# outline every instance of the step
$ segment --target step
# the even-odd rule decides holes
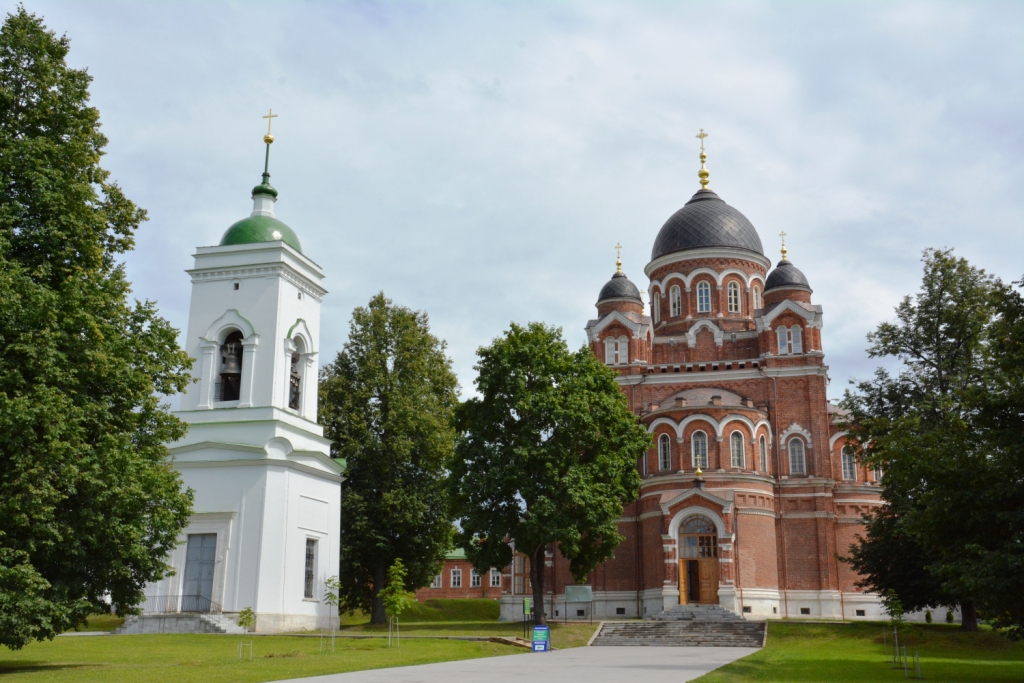
[[[684,646],[761,647],[764,641],[766,624],[762,622],[750,622],[741,619],[734,621],[689,621],[675,620],[632,622],[605,622],[591,645],[596,646]]]

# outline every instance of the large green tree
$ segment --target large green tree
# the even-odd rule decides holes
[[[882,495],[887,507],[869,520],[866,536],[851,551],[850,562],[865,578],[862,585],[884,593],[892,589],[908,609],[957,602],[961,604],[964,629],[976,628],[974,591],[952,568],[968,556],[970,547],[999,541],[985,514],[971,513],[976,507],[982,510],[993,475],[987,440],[978,428],[977,389],[987,382],[987,342],[994,317],[993,297],[998,281],[948,251],[928,250],[924,256],[924,274],[919,294],[906,297],[896,309],[896,321],[881,324],[869,337],[871,358],[890,358],[899,362],[896,374],[879,368],[872,380],[860,382],[843,399],[850,412],[848,428],[861,447],[861,458],[884,470]]]
[[[558,330],[534,322],[525,327],[516,325],[489,346],[480,349],[476,383],[480,396],[469,400],[460,407],[458,426],[460,434],[451,479],[454,511],[461,529],[459,539],[477,570],[509,565],[514,549],[529,556],[536,624],[545,624],[545,549],[556,542],[577,581],[581,582],[601,562],[611,557],[621,539],[616,523],[626,503],[636,499],[639,489],[638,460],[650,446],[651,438],[632,413],[611,369],[598,361],[588,346],[571,353]]]
[[[453,528],[448,508],[446,477],[454,446],[454,412],[458,402],[458,383],[445,352],[446,344],[430,333],[427,315],[393,304],[381,292],[353,313],[348,340],[334,362],[323,369],[320,387],[320,417],[335,456],[347,458],[347,479],[342,495],[341,609],[370,611],[372,623],[385,624],[386,616],[380,592],[387,585],[387,571],[400,559],[407,571],[407,587],[414,589],[428,585],[451,545]]]
[[[183,491],[164,444],[185,434],[185,425],[172,416],[160,397],[186,388],[190,359],[177,347],[175,330],[158,315],[153,304],[129,301],[130,286],[117,256],[131,249],[145,213],[128,200],[99,165],[106,139],[99,131],[99,112],[88,105],[89,74],[66,66],[69,41],[46,30],[41,19],[21,8],[7,17],[0,32],[0,642],[14,649],[78,625],[108,595],[122,609],[140,602],[144,585],[167,574],[165,561],[190,513],[191,495]]]

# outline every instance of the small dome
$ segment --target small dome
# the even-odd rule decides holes
[[[291,228],[279,220],[271,216],[259,215],[252,215],[233,224],[224,234],[220,242],[221,246],[278,241],[283,241],[300,253],[302,253],[301,245],[297,236]]]
[[[808,281],[805,275],[788,260],[782,260],[777,265],[775,269],[769,274],[765,283],[765,292],[778,288],[789,288],[793,287],[811,289]]]
[[[652,260],[664,255],[689,249],[723,247],[742,249],[763,255],[763,248],[756,230],[747,218],[737,210],[726,203],[712,190],[702,189],[697,191],[687,203],[667,220],[656,237],[652,251]]]
[[[642,304],[642,300],[638,289],[627,277],[623,272],[616,272],[609,281],[605,284],[601,290],[598,301],[599,302],[611,299],[631,299]]]

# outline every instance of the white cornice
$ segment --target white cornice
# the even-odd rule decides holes
[[[318,302],[322,302],[327,290],[315,283],[310,279],[284,263],[276,263],[242,267],[224,268],[202,268],[190,269],[186,271],[191,277],[192,283],[226,280],[234,280],[258,278],[279,277],[292,284]]]
[[[735,248],[719,247],[713,248],[690,249],[683,251],[667,254],[657,258],[648,263],[644,270],[648,278],[653,271],[672,263],[715,258],[745,260],[760,265],[767,271],[771,266],[771,262],[768,258],[748,250]]]

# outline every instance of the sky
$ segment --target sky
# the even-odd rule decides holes
[[[250,189],[261,179],[267,109],[275,111],[270,181],[280,192],[276,215],[296,231],[306,252],[325,272],[320,361],[329,363],[346,340],[352,311],[378,292],[429,315],[432,332],[446,341],[465,396],[473,393],[475,352],[516,322],[540,321],[562,328],[571,347],[580,346],[599,291],[615,270],[615,244],[622,243],[623,270],[644,290],[651,247],[661,226],[698,188],[698,130],[705,129],[712,189],[754,223],[773,263],[785,230],[790,259],[805,273],[824,312],[823,345],[835,400],[854,378],[867,378],[879,361],[867,358],[865,337],[920,285],[922,250],[947,247],[1007,281],[1024,276],[1024,3],[856,2],[287,2],[26,2],[25,7],[72,41],[69,62],[93,76],[91,92],[109,142],[103,164],[132,200],[150,212],[125,263],[137,297],[151,300],[185,334],[194,247],[216,244],[227,227],[251,211]]]

